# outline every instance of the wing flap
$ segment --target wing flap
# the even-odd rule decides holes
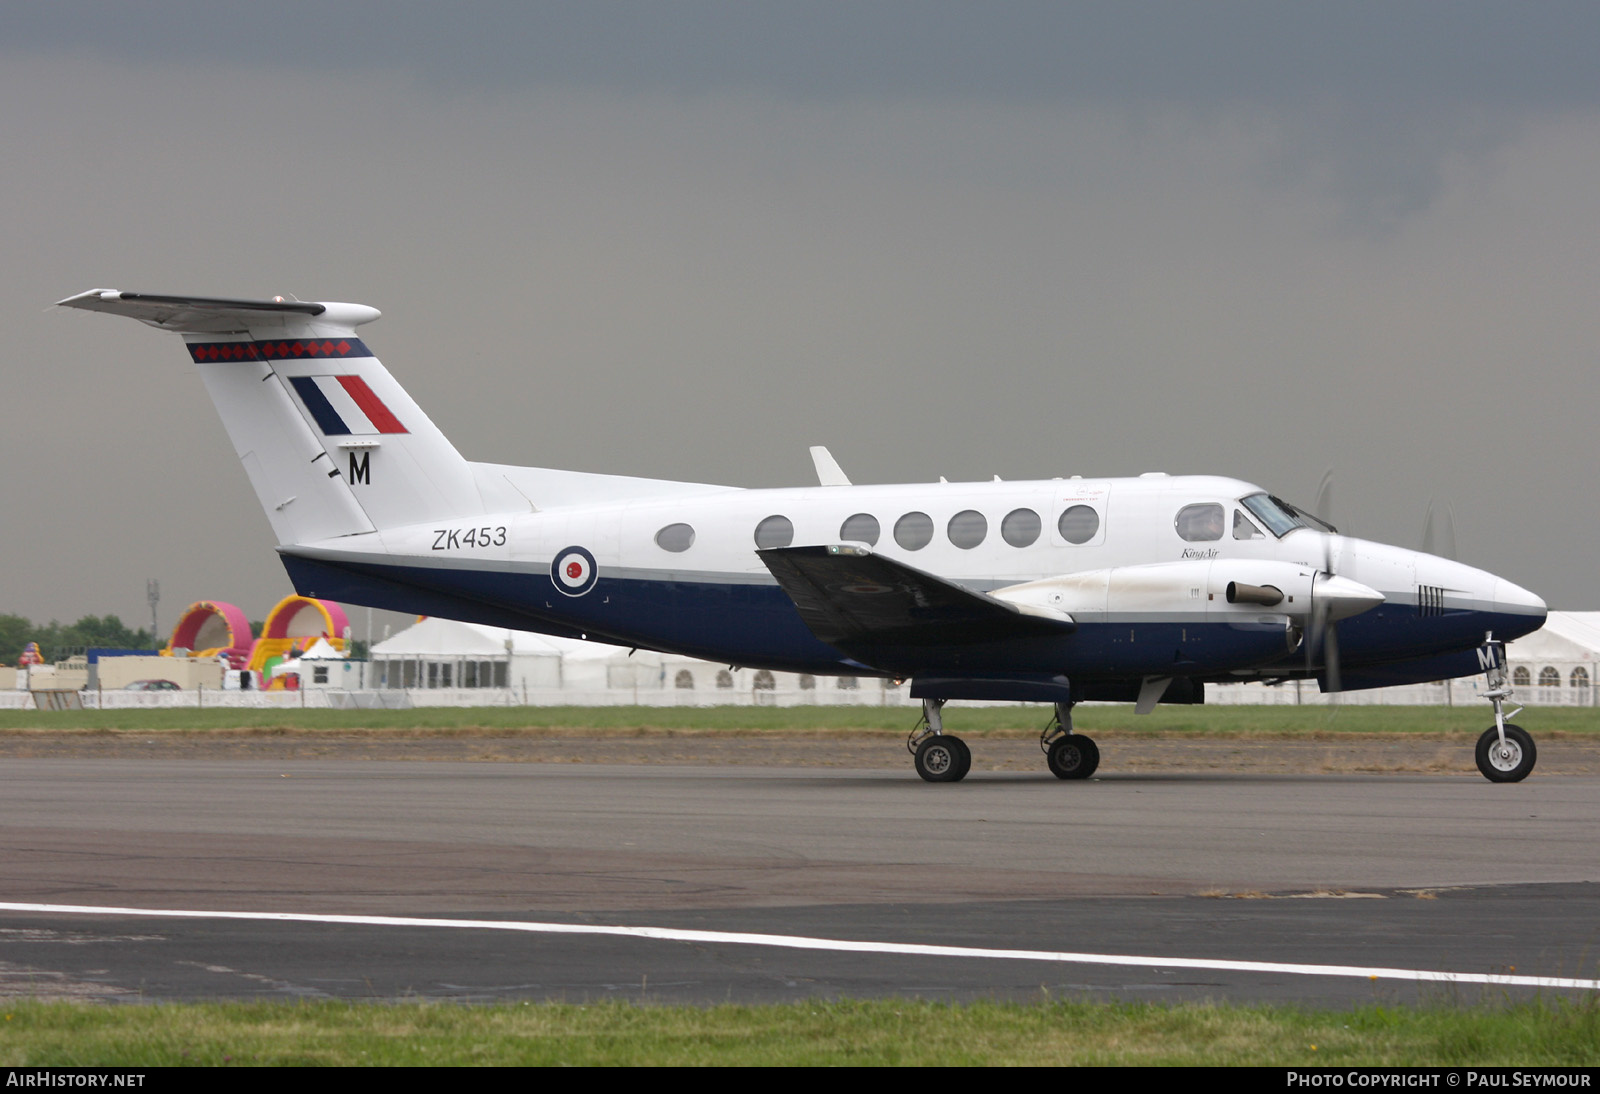
[[[798,609],[802,619],[820,640],[846,650],[883,646],[961,645],[1074,631],[1075,625],[1068,615],[1032,613],[855,545],[772,548],[757,553]]]

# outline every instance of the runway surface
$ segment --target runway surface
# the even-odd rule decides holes
[[[369,998],[756,1001],[826,996],[1212,998],[1331,1002],[1518,994],[1526,989],[1431,985],[1313,974],[1170,966],[1171,958],[1595,978],[1600,960],[1600,778],[1539,776],[1512,787],[1455,777],[1375,776],[1125,775],[1066,785],[1044,774],[982,773],[957,786],[927,786],[906,770],[478,763],[45,759],[7,761],[0,770],[0,900],[24,903],[636,925],[863,941],[1149,957],[1148,966],[791,949],[757,944],[372,925],[0,912],[0,993],[130,1000],[326,996]]]

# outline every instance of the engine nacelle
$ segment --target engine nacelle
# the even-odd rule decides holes
[[[1067,574],[993,590],[990,595],[1023,608],[1064,614],[1080,622],[1099,622],[1117,619],[1190,617],[1199,622],[1304,623],[1314,609],[1335,621],[1376,607],[1384,598],[1379,592],[1352,580],[1320,572],[1301,564],[1266,560],[1216,559],[1137,565]]]

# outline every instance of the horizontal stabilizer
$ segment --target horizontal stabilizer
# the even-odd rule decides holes
[[[804,622],[821,641],[848,651],[880,646],[957,645],[1072,632],[1076,625],[1066,616],[1046,618],[853,545],[780,547],[757,552],[797,608]]]
[[[130,317],[160,329],[184,333],[239,333],[285,321],[321,318],[337,326],[352,328],[380,317],[380,311],[363,305],[307,302],[284,299],[260,300],[145,294],[105,289],[96,289],[59,301],[57,305]]]

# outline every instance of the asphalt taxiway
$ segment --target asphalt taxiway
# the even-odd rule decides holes
[[[1600,778],[1537,776],[1511,787],[1437,776],[1117,775],[1066,785],[1043,773],[979,772],[958,786],[927,786],[906,770],[298,760],[16,759],[0,764],[0,900],[15,905],[486,920],[533,927],[505,930],[403,924],[82,914],[34,907],[0,912],[0,993],[127,1000],[328,996],[361,998],[767,1000],[827,996],[1212,998],[1341,1002],[1529,992],[1537,988],[1317,972],[1312,966],[1351,966],[1511,977],[1595,977],[1600,971]],[[784,947],[747,935],[975,949],[965,955]],[[539,925],[660,927],[663,936],[540,932]],[[1134,959],[1131,963],[1026,960],[995,951],[1039,951]]]

